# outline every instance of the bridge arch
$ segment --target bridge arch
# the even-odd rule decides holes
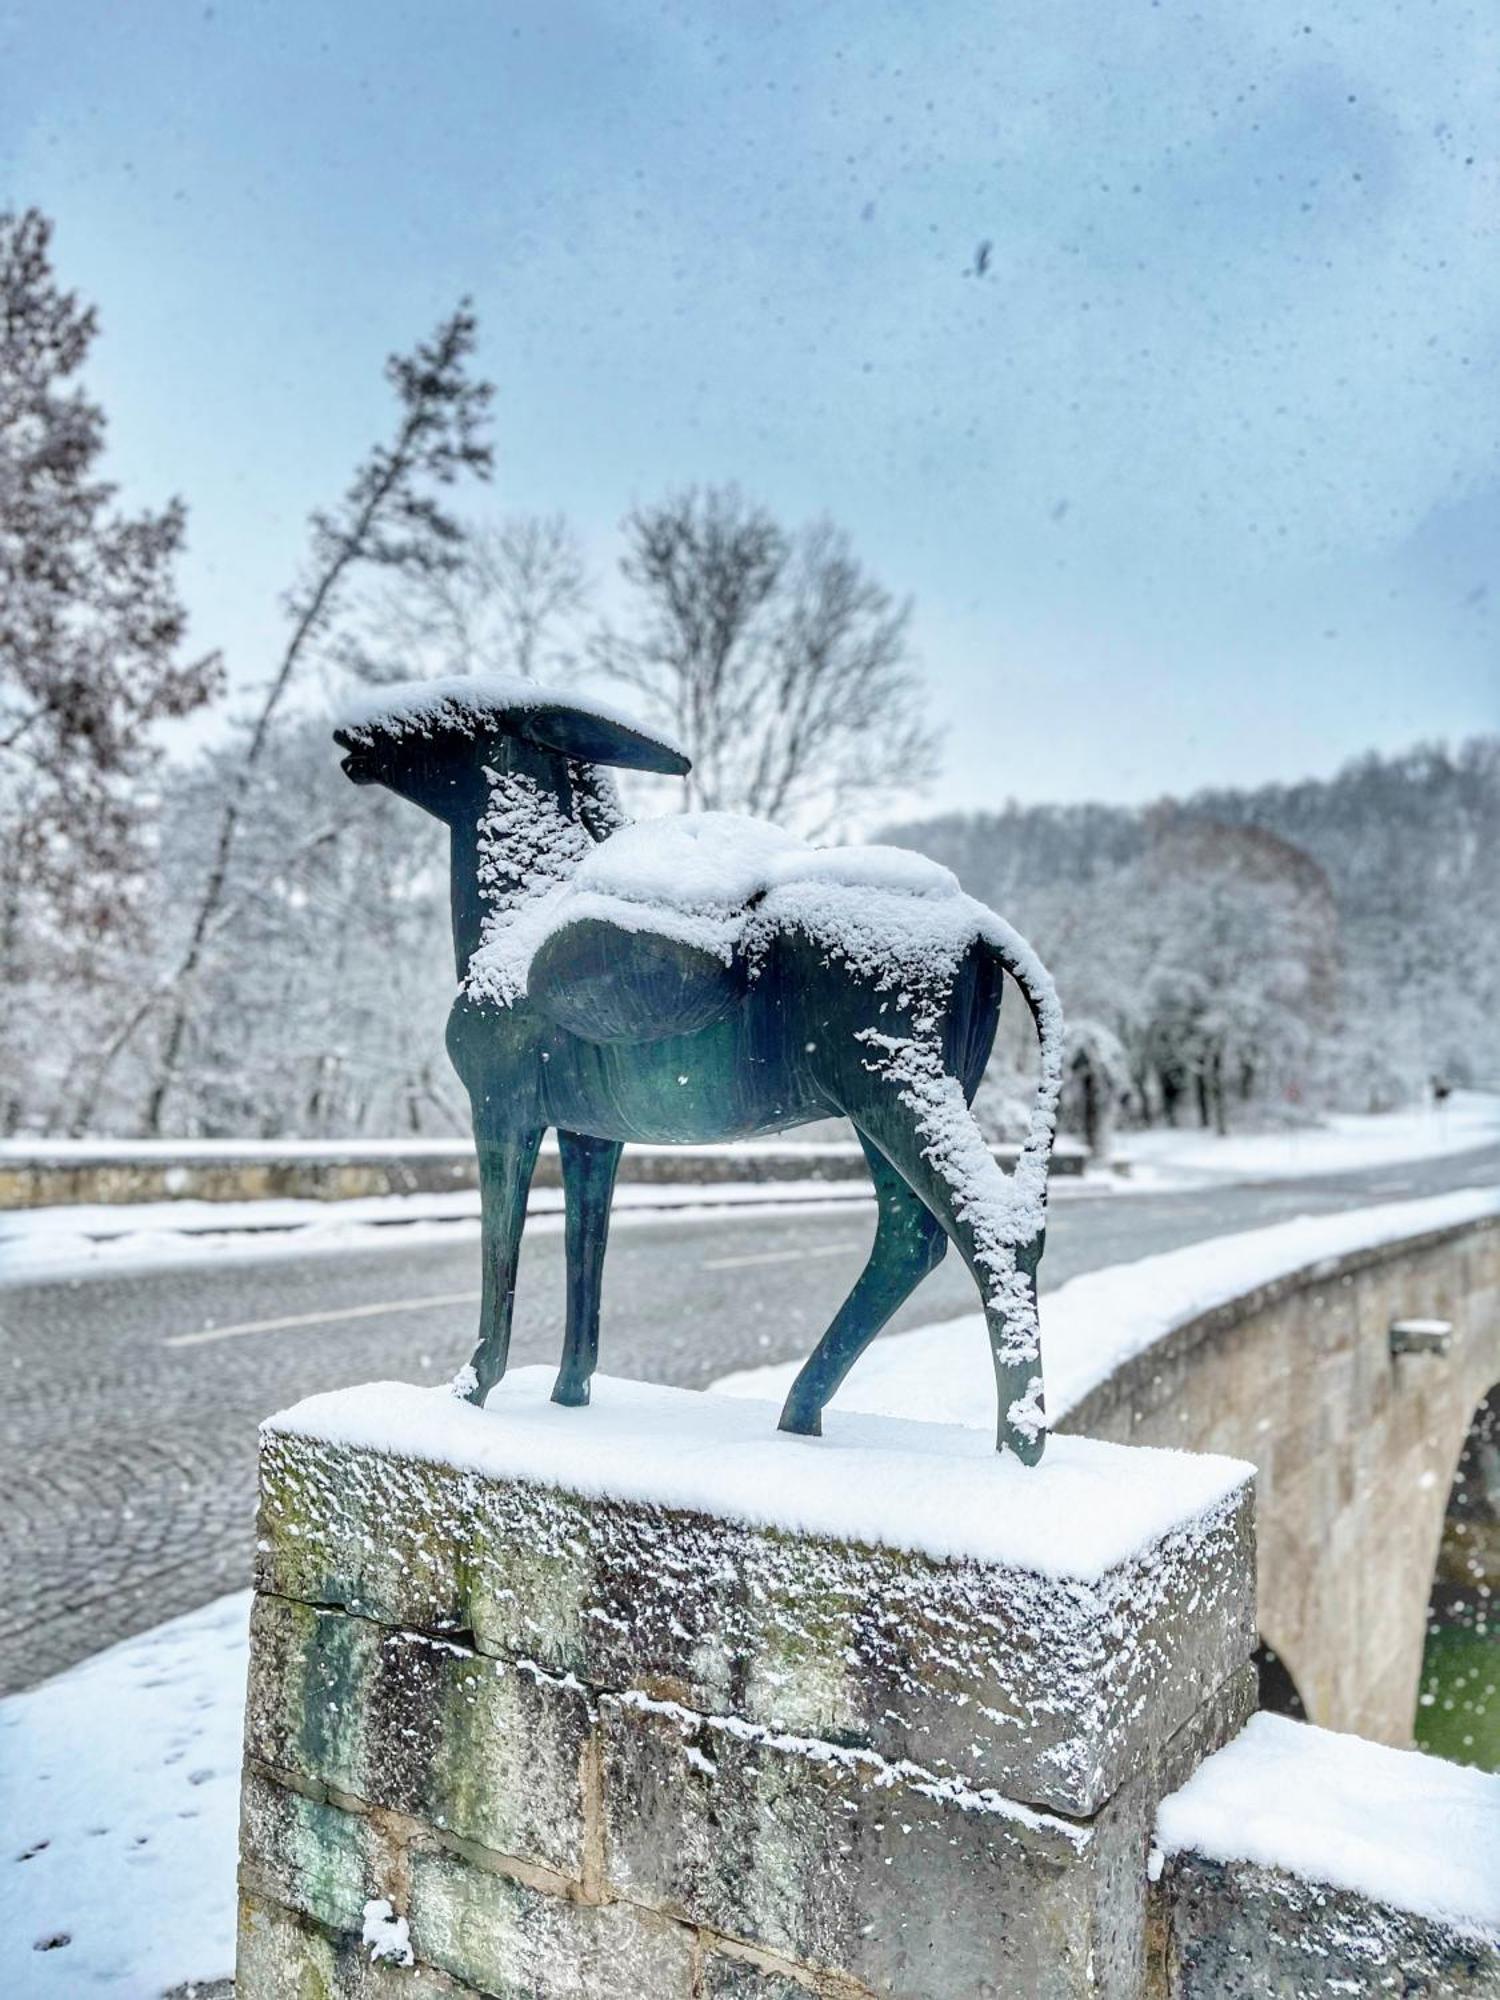
[[[1252,1652],[1252,1664],[1256,1670],[1259,1709],[1297,1719],[1306,1719],[1306,1704],[1285,1661],[1263,1638]]]
[[[1500,1769],[1500,1385],[1496,1383],[1475,1409],[1453,1476],[1431,1590],[1416,1731],[1420,1746],[1456,1760]]]
[[[1224,1453],[1252,1460],[1258,1466],[1258,1585],[1261,1631],[1317,1724],[1396,1744],[1412,1741],[1431,1597],[1453,1482],[1478,1409],[1500,1377],[1500,1217],[1492,1216],[1311,1264],[1184,1323],[1129,1360],[1068,1413],[1063,1429],[1126,1441]],[[1446,1321],[1452,1327],[1444,1352],[1393,1352],[1392,1325],[1409,1320]]]

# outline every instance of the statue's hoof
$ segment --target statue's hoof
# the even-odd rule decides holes
[[[805,1411],[787,1406],[780,1417],[778,1427],[782,1431],[791,1434],[818,1437],[822,1436],[822,1414],[820,1409]]]
[[[1035,1466],[1043,1456],[1047,1437],[1046,1429],[1042,1428],[1032,1432],[1023,1432],[1001,1427],[997,1437],[997,1451],[1002,1454],[1011,1453],[1025,1466]]]
[[[553,1389],[551,1400],[555,1403],[567,1407],[586,1407],[590,1400],[590,1384],[586,1381],[579,1383],[559,1381]]]
[[[491,1384],[483,1381],[474,1365],[470,1363],[465,1365],[452,1380],[451,1391],[457,1399],[481,1408]]]

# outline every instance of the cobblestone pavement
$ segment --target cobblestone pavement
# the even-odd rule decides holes
[[[86,1654],[248,1581],[253,1528],[255,1425],[264,1414],[312,1392],[382,1375],[439,1381],[468,1359],[479,1255],[474,1237],[402,1246],[394,1229],[390,1247],[299,1257],[291,1254],[0,1290],[0,1378],[8,1392],[0,1423],[0,1693],[28,1685]],[[608,1372],[698,1386],[733,1368],[806,1353],[857,1272],[871,1225],[868,1207],[785,1216],[744,1213],[620,1224],[610,1245],[601,1363]],[[1500,1147],[1449,1159],[1344,1177],[1155,1195],[1069,1195],[1054,1204],[1043,1277],[1052,1286],[1082,1270],[1286,1217],[1491,1182],[1500,1174]],[[523,1254],[513,1359],[555,1361],[562,1323],[562,1237],[533,1232]],[[974,1306],[973,1286],[956,1258],[948,1258],[904,1311],[898,1325],[942,1318]],[[258,1329],[191,1345],[170,1345],[179,1335],[250,1326]]]

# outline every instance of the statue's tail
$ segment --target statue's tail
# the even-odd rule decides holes
[[[1029,943],[1000,918],[987,911],[984,939],[1021,991],[1036,1026],[1040,1055],[1039,1077],[1027,1134],[1015,1170],[1017,1208],[1034,1209],[1038,1234],[1045,1220],[1046,1180],[1055,1134],[1064,1070],[1064,1025],[1061,1007],[1052,978]]]
[[[1063,1074],[1063,1018],[1052,980],[1031,946],[1000,919],[987,912],[984,936],[998,961],[1020,989],[1035,1022],[1040,1048],[1040,1072],[1027,1133],[1007,1188],[1005,1239],[996,1258],[997,1287],[986,1303],[999,1397],[998,1445],[1032,1465],[1040,1458],[1047,1435],[1037,1294],[1037,1271],[1045,1241],[1047,1175],[1054,1138]]]

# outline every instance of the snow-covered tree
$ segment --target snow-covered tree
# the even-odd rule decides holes
[[[203,968],[178,1118],[199,1132],[310,1137],[466,1130],[467,1107],[443,1053],[443,1029],[454,986],[448,903],[448,857],[443,828],[412,813],[382,787],[353,788],[343,776],[322,715],[289,715],[267,746],[255,798],[231,857],[215,946]],[[236,747],[223,745],[174,775],[164,801],[163,884],[168,898],[194,885],[192,861],[215,833],[224,785],[234,777]]]
[[[1117,1034],[1107,1024],[1088,1016],[1067,1021],[1064,1073],[1063,1115],[1079,1132],[1095,1161],[1104,1162],[1110,1158],[1117,1112],[1129,1093],[1130,1081],[1128,1058]]]
[[[1266,965],[1247,960],[1240,980],[1250,1008],[1281,1024],[1269,1057],[1227,1067],[1219,1108],[1231,1117],[1242,1100],[1254,1116],[1328,1104],[1369,1112],[1428,1097],[1433,1083],[1500,1087],[1500,783],[1500,737],[1483,737],[1457,747],[1422,746],[1395,756],[1360,758],[1331,779],[1202,794],[1152,811],[1091,804],[1004,808],[892,828],[887,836],[931,853],[1030,935],[1056,973],[1069,1019],[1090,1015],[1118,1028],[1131,1065],[1131,1107],[1137,1116],[1192,1115],[1201,1078],[1212,1099],[1211,1058],[1198,1062],[1197,1016],[1187,1001],[1199,975],[1190,950],[1175,964],[1155,926],[1170,914],[1182,938],[1212,923],[1215,902],[1244,893],[1244,930],[1262,923],[1274,948]],[[1218,888],[1190,856],[1179,869],[1147,858],[1166,829],[1191,823],[1214,827],[1221,852],[1229,834],[1270,839],[1258,863],[1236,862]],[[1287,961],[1278,954],[1291,939],[1293,982],[1307,969],[1314,1006],[1286,1003]],[[1142,982],[1141,965],[1166,969],[1153,988]],[[1003,1023],[997,1063],[1013,1054]]]
[[[187,518],[180,502],[130,514],[117,507],[117,488],[100,474],[107,420],[78,380],[97,330],[96,312],[60,285],[52,264],[50,222],[36,209],[0,215],[0,1072],[0,1130],[46,1120],[68,1064],[69,1040],[58,1023],[70,1019],[96,1033],[120,958],[137,935],[150,843],[158,724],[198,708],[220,685],[218,657],[185,655],[186,619],[174,578]]]

